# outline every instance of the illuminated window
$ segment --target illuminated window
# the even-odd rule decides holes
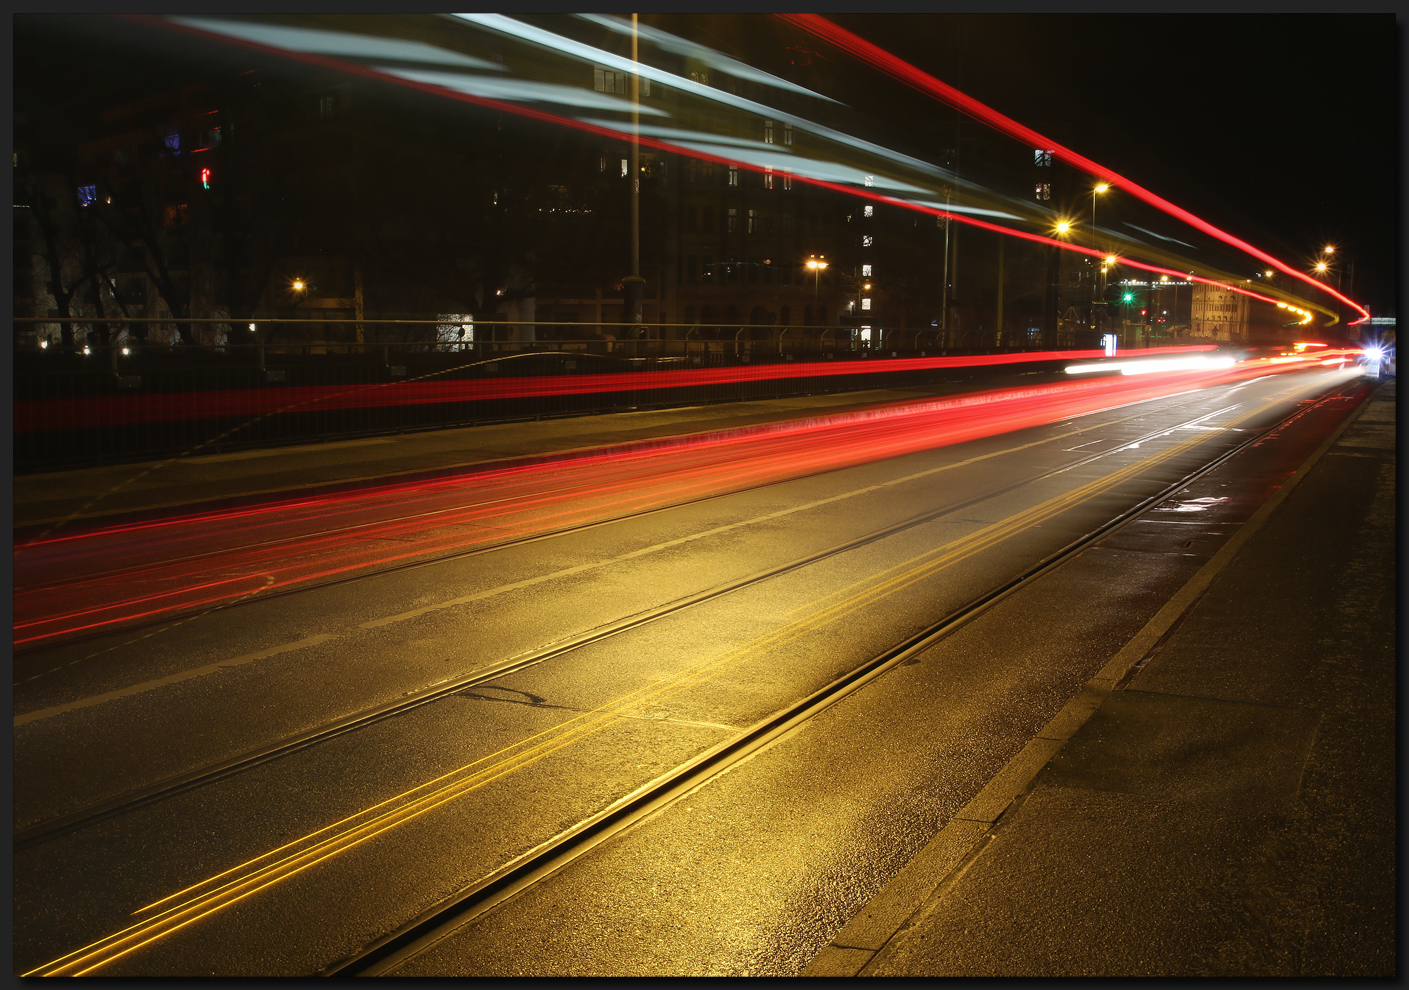
[[[874,186],[874,175],[866,175],[864,178],[864,184],[866,187],[870,187]]]
[[[865,205],[863,211],[863,215],[866,217],[873,217],[873,205]]]
[[[871,308],[872,299],[868,297],[863,297],[861,301],[861,309],[868,312]]]
[[[620,160],[621,176],[624,177],[628,175],[629,171],[629,160],[625,158]]]
[[[775,144],[774,135],[774,122],[771,120],[764,120],[764,144]]]
[[[1050,167],[1052,163],[1053,150],[1034,149],[1034,165],[1041,167]]]
[[[737,209],[733,208],[728,208],[727,213],[727,233],[736,233],[738,229],[738,220]]]
[[[97,198],[96,191],[96,185],[86,185],[77,187],[78,198],[81,205],[85,206],[94,204]]]
[[[737,187],[739,184],[739,170],[737,166],[731,165],[728,172],[728,185],[732,187]]]
[[[868,278],[872,276],[873,265],[868,264],[861,265],[861,275]]]
[[[873,245],[873,237],[870,235],[864,235],[862,238],[862,247],[869,247]]]
[[[1050,200],[1050,183],[1039,183],[1035,185],[1035,199],[1043,201]]]
[[[166,148],[174,154],[180,155],[180,137],[179,133],[174,132],[165,136],[163,142]]]
[[[786,191],[791,189],[791,169],[785,169],[783,176],[783,189]]]
[[[754,209],[749,209],[747,213],[747,233],[752,234],[757,233],[757,211]]]
[[[784,124],[784,146],[790,146],[793,144],[793,128],[791,124]]]
[[[651,80],[645,77],[641,77],[639,83],[639,92],[642,97],[649,97],[652,95],[651,84]]]
[[[774,178],[773,169],[770,167],[766,167],[764,174],[764,188],[771,190],[774,188]]]

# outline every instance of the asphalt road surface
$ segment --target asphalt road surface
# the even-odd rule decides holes
[[[1033,427],[1022,416],[943,439],[884,420],[772,434],[408,493],[103,536],[17,559],[17,641],[25,592],[40,635],[15,657],[15,972],[116,975],[309,975],[344,966],[408,975],[794,975],[1121,647],[1368,389],[1357,372],[1318,369],[1210,385],[1193,380],[1175,395],[1122,401]],[[1209,492],[1180,481],[1255,437]],[[1143,513],[1042,575],[1033,570],[1139,506]],[[887,657],[902,661],[852,685],[848,678]],[[114,622],[83,623],[86,608]]]

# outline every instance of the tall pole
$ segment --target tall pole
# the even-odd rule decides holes
[[[944,244],[944,256],[942,286],[942,298],[941,329],[947,345],[948,278],[950,219],[948,210],[950,202],[950,191],[946,189],[945,239]]]
[[[626,320],[634,326],[642,322],[642,304],[644,281],[640,274],[639,214],[640,174],[639,144],[640,130],[640,103],[639,72],[635,70],[638,59],[638,15],[633,12],[631,51],[633,70],[631,79],[632,115],[632,134],[629,166],[631,175],[630,210],[631,214],[630,233],[630,274],[624,279]]]
[[[1005,241],[1004,236],[1000,235],[998,241],[998,273],[996,319],[996,344],[1001,346],[1003,327],[1004,268],[1004,247]]]

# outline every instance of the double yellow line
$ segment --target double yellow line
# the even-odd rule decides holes
[[[1200,432],[1139,460],[944,545],[897,564],[876,576],[861,579],[820,599],[833,603],[798,621],[657,684],[648,685],[252,859],[132,912],[147,917],[124,929],[21,975],[26,976],[87,974],[236,903],[573,744],[651,706],[678,695],[711,676],[782,647],[1000,543],[1201,444],[1207,435]],[[1249,420],[1285,400],[1281,394],[1222,425],[1228,427]],[[815,599],[788,615],[818,605]]]

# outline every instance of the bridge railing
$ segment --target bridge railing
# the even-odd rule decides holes
[[[936,329],[871,327],[869,339],[850,327],[651,324],[602,328],[593,324],[363,320],[359,342],[352,322],[266,321],[194,320],[184,321],[197,344],[176,343],[176,320],[71,320],[73,345],[65,349],[56,339],[57,318],[14,322],[43,326],[14,352],[15,470],[26,472],[162,456],[223,453],[245,448],[634,408],[773,398],[797,394],[925,384],[945,380],[946,372],[906,360],[941,355],[1019,352],[1037,347],[997,348],[980,333],[944,333]]]

